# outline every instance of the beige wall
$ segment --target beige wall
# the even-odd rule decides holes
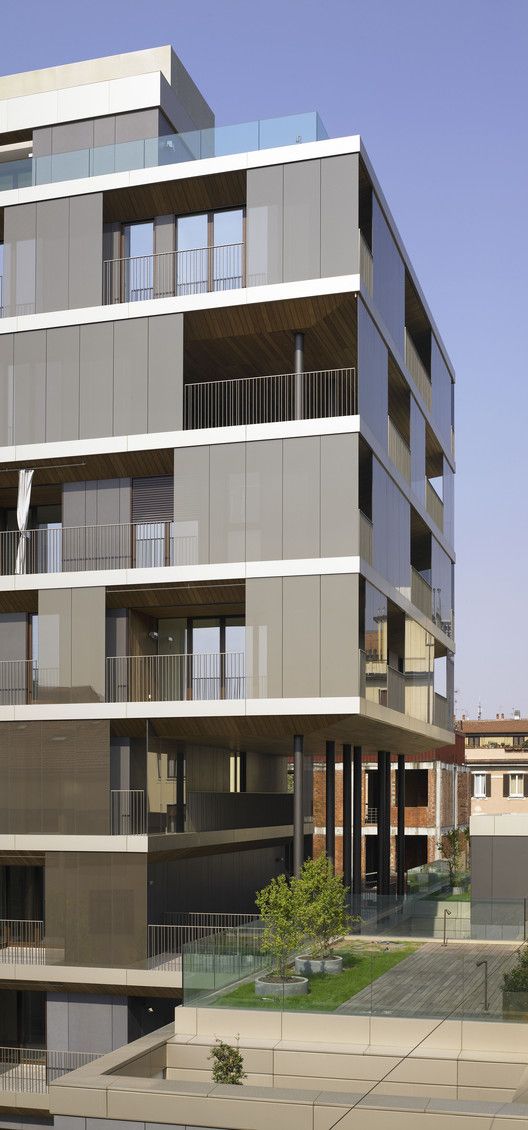
[[[39,590],[38,603],[38,643],[39,697],[40,701],[105,701],[105,636],[106,592],[104,587],[87,588]]]

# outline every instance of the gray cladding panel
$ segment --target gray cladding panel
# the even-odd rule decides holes
[[[69,308],[76,308],[100,305],[102,300],[102,275],[103,207],[102,193],[70,198],[69,240]]]
[[[320,160],[291,163],[284,167],[284,268],[283,278],[286,282],[320,277],[321,268],[321,179]]]
[[[357,539],[357,530],[356,519],[358,503],[358,443],[357,434],[321,436],[321,556],[337,556],[357,554],[359,550]]]
[[[79,438],[79,344],[80,338],[79,327],[74,326],[47,330],[46,370],[46,441],[56,441]]]
[[[70,202],[68,198],[38,202],[37,207],[36,246],[36,312],[69,309],[69,214]]]
[[[318,697],[320,693],[320,620],[321,598],[321,577],[284,577],[283,582],[283,691],[284,697]]]
[[[4,214],[4,258],[3,303],[7,314],[15,316],[34,312],[35,306],[36,236],[37,204],[24,204],[6,208]]]
[[[96,323],[80,327],[80,438],[93,438],[112,435],[113,427],[113,323]]]
[[[358,574],[321,575],[321,623],[324,627],[321,636],[321,696],[350,696],[359,694],[358,646],[359,631],[358,614]]]
[[[192,559],[199,563],[209,563],[209,544],[210,484],[209,466],[210,462],[210,448],[203,447],[175,449],[174,458],[174,539],[181,537],[194,539],[195,552]]]
[[[373,216],[372,220],[373,256],[374,301],[391,336],[399,350],[403,354],[405,310],[405,269],[404,264],[376,197],[373,195]]]
[[[359,220],[359,159],[357,154],[353,154],[321,159],[321,277],[329,277],[359,272],[359,242],[358,238]]]
[[[281,440],[265,440],[247,444],[246,455],[246,560],[280,560],[283,555],[282,522],[283,488],[283,444]]]
[[[318,557],[320,553],[320,506],[319,502],[321,449],[319,437],[303,437],[285,440],[283,446],[283,552],[285,558],[305,558]]]
[[[46,437],[45,427],[46,417],[46,389],[45,385],[46,331],[39,330],[15,335],[14,357],[15,367],[15,402],[14,406],[15,434],[15,444],[44,442]]]
[[[27,656],[27,615],[23,613],[1,613],[0,618],[0,660],[25,660]]]
[[[0,335],[0,446],[8,446],[14,442],[14,334]]]
[[[278,165],[267,168],[247,170],[246,260],[248,285],[258,285],[283,281],[283,222],[284,200],[284,166]]]
[[[213,445],[210,450],[210,562],[244,561],[245,553],[245,443],[235,444]]]
[[[282,578],[248,578],[246,582],[246,661],[248,676],[250,697],[282,697],[283,681],[283,603]]]
[[[72,686],[78,688],[87,701],[99,700],[104,702],[105,690],[105,658],[106,628],[105,624],[106,604],[106,589],[99,587],[73,589],[71,597],[72,670]]]
[[[172,314],[149,319],[148,364],[148,431],[180,430],[182,426],[183,386],[183,314]]]
[[[114,332],[114,420],[113,433],[117,435],[143,433],[147,431],[147,377],[148,355],[148,319],[143,318],[115,323]]]

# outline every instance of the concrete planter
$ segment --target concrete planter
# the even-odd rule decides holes
[[[321,973],[331,974],[335,975],[342,972],[343,960],[340,956],[319,959],[306,956],[299,956],[295,958],[295,969],[296,973],[308,976]]]
[[[521,1018],[525,1021],[528,1020],[528,991],[509,991],[503,990],[503,1016],[506,1020],[510,1016],[516,1020]]]
[[[308,979],[299,975],[295,980],[287,981],[272,981],[265,978],[257,978],[255,981],[255,995],[261,997],[294,997],[308,994]]]

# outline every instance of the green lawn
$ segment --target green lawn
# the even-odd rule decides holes
[[[236,1007],[297,1010],[302,1011],[333,1011],[339,1006],[419,948],[417,944],[400,944],[385,951],[382,945],[349,944],[340,945],[336,950],[344,959],[343,973],[337,975],[317,974],[310,978],[309,993],[305,996],[294,998],[261,998],[256,996],[253,981],[242,984],[232,991],[216,1000],[217,1007]]]
[[[457,894],[455,893],[440,893],[428,895],[425,901],[450,902],[471,902],[471,893],[468,891],[463,891]]]

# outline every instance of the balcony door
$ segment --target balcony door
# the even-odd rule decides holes
[[[177,266],[176,293],[182,295],[233,289],[244,286],[244,211],[240,208],[177,217],[176,227]]]
[[[146,300],[154,298],[154,226],[153,221],[147,221],[128,224],[124,224],[123,235],[124,243],[123,278],[124,300],[129,302]]]

